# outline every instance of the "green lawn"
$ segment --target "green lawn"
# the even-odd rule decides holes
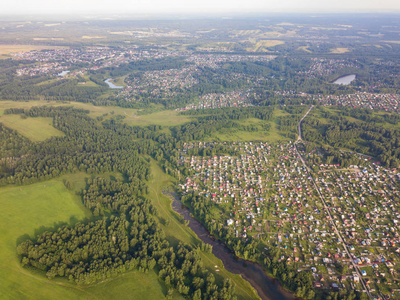
[[[30,118],[22,119],[20,115],[0,115],[0,122],[4,124],[5,126],[18,131],[22,135],[35,142],[45,140],[53,136],[62,136],[65,134],[52,126],[52,118],[40,118],[42,117],[34,118]]]

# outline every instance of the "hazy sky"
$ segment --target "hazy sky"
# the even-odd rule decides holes
[[[199,13],[203,14],[210,13],[243,13],[266,12],[375,12],[400,12],[400,0],[280,0],[16,0],[10,1],[4,0],[0,0],[0,14],[19,14],[60,13],[64,14],[69,13],[92,13],[96,14],[119,13],[142,14],[164,14]]]

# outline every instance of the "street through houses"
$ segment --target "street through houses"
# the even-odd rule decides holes
[[[274,258],[275,264],[286,265],[299,273],[304,272],[312,276],[316,292],[338,291],[342,289],[363,291],[371,297],[389,293],[394,295],[398,285],[398,263],[400,256],[400,236],[397,231],[400,218],[398,203],[400,173],[383,167],[369,157],[358,153],[352,153],[356,158],[354,165],[344,166],[324,160],[324,154],[316,148],[305,156],[303,147],[313,149],[304,143],[282,142],[277,144],[260,141],[244,142],[188,142],[179,147],[179,155],[176,160],[176,175],[184,175],[185,180],[179,185],[182,197],[190,198],[194,193],[196,198],[193,213],[199,215],[204,204],[207,208],[208,229],[214,232],[225,232],[231,242],[257,245],[257,249],[242,254]],[[296,120],[294,128],[301,127],[302,123]],[[308,107],[305,111],[314,112]]]
[[[298,126],[299,134],[298,138],[294,146],[296,150],[297,154],[302,162],[303,165],[309,174],[313,185],[319,196],[323,204],[325,210],[329,218],[330,223],[331,223],[335,233],[343,246],[353,266],[353,267],[357,274],[364,289],[367,293],[370,299],[372,299],[372,296],[362,277],[362,275],[358,267],[355,263],[352,256],[337,227],[331,214],[330,210],[327,205],[324,197],[321,193],[308,167],[300,153],[297,148],[297,142],[302,141],[301,134],[301,123],[304,119],[309,113],[313,107],[312,105],[304,116],[303,116],[299,122]]]

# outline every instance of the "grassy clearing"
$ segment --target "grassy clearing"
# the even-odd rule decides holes
[[[112,106],[94,106],[93,104],[77,102],[72,102],[64,101],[66,102],[48,101],[41,100],[29,101],[0,101],[0,117],[6,108],[22,108],[29,109],[34,106],[72,106],[76,108],[87,110],[89,111],[89,117],[95,118],[99,116],[103,116],[104,114],[108,114],[108,117],[115,115],[125,115],[127,119],[131,118],[136,115],[137,111],[136,109],[132,109]]]
[[[85,35],[80,38],[85,39],[104,39],[107,37],[103,36],[85,36]]]
[[[54,46],[34,45],[0,45],[0,59],[4,59],[10,57],[10,53],[26,52],[34,50],[55,49],[66,48],[68,47]]]
[[[300,50],[304,51],[308,53],[312,53],[312,51],[307,48],[310,46],[302,46],[297,49]]]
[[[85,80],[84,84],[83,82],[79,82],[78,84],[79,86],[88,87],[96,87],[100,86],[98,85],[94,82],[90,80],[89,75],[81,75],[81,77]]]
[[[93,118],[104,116],[105,119],[118,115],[126,116],[123,122],[129,125],[136,126],[161,125],[164,126],[173,126],[183,124],[190,121],[192,119],[187,116],[179,115],[179,112],[171,110],[165,110],[143,115],[137,115],[138,111],[137,109],[124,108],[115,106],[94,106],[93,104],[77,102],[67,102],[45,101],[28,101],[24,102],[12,101],[0,101],[0,117],[6,108],[24,108],[28,109],[34,106],[41,106],[45,105],[52,106],[71,106],[89,111],[89,116]]]
[[[174,178],[164,173],[153,159],[151,163],[153,178],[149,181],[150,193],[150,198],[160,214],[161,218],[165,220],[169,220],[169,226],[161,225],[165,233],[167,238],[172,244],[176,244],[182,241],[196,247],[201,242],[194,232],[180,221],[180,217],[171,209],[171,200],[162,194],[162,187],[171,185],[175,180]],[[238,299],[257,299],[259,298],[254,290],[248,282],[242,279],[241,275],[236,275],[229,272],[224,268],[222,262],[212,254],[205,253],[201,251],[200,254],[203,259],[205,267],[207,267],[214,275],[217,281],[221,281],[225,278],[230,278],[236,285],[236,292],[238,296]],[[217,269],[221,270],[218,272],[214,271]]]
[[[213,134],[211,138],[207,140],[213,141],[211,140],[226,141],[230,142],[241,141],[268,141],[272,138],[271,137],[269,132],[251,132],[239,131],[241,130],[234,131],[230,130],[230,132],[217,133]],[[279,137],[275,136],[271,140],[275,140]]]
[[[167,288],[163,282],[159,278],[157,274],[153,271],[147,273],[143,273],[136,271],[133,272],[125,273],[111,280],[97,284],[85,290],[89,293],[95,295],[100,299],[132,299],[145,300],[149,299],[154,300],[164,299],[167,292]],[[181,295],[174,291],[173,299],[184,299]]]
[[[207,141],[225,141],[229,142],[240,141],[263,141],[273,143],[282,142],[286,142],[290,140],[290,139],[280,132],[279,127],[278,121],[280,117],[290,115],[283,110],[276,108],[274,111],[274,115],[272,120],[268,121],[263,121],[258,119],[252,118],[246,119],[238,122],[239,124],[244,125],[253,125],[258,127],[258,131],[253,131],[253,132],[234,129],[224,129],[218,132],[214,132],[211,137],[204,139]],[[262,126],[264,124],[270,124],[270,131],[265,131]]]
[[[336,48],[334,49],[333,49],[329,52],[332,53],[337,54],[341,54],[345,53],[350,52],[349,48]]]
[[[38,273],[31,272],[21,267],[16,252],[17,243],[28,236],[32,237],[36,234],[61,223],[73,223],[77,220],[85,218],[89,213],[83,209],[82,205],[65,187],[58,179],[47,182],[18,187],[6,187],[0,189],[0,204],[2,208],[0,212],[0,287],[2,297],[8,299],[71,299],[84,296],[84,293],[80,291],[74,286],[54,281],[50,281]]]
[[[278,45],[284,44],[286,42],[279,40],[259,40],[257,41],[253,41],[253,43],[252,47],[246,49],[247,51],[254,52],[264,52],[268,51],[268,48],[274,47]]]
[[[209,48],[215,50],[225,51],[229,50],[233,50],[236,44],[236,42],[214,42],[216,43],[212,43],[202,44],[202,45],[197,47],[197,50],[200,50],[205,48]]]
[[[125,115],[127,116],[124,121],[129,125],[140,126],[154,125],[173,126],[183,124],[192,120],[188,116],[180,115],[179,116],[179,112],[170,110],[163,111],[157,112],[150,114],[137,116],[133,116]]]
[[[49,280],[40,272],[25,269],[21,267],[16,252],[16,247],[19,242],[27,238],[31,238],[46,230],[51,230],[61,224],[73,224],[87,217],[91,217],[91,213],[84,207],[79,198],[74,192],[84,187],[87,174],[81,172],[74,174],[69,174],[50,181],[19,187],[5,187],[0,189],[0,204],[2,208],[0,215],[0,283],[1,298],[10,299],[108,299],[112,298],[121,299],[163,299],[167,290],[154,271],[143,273],[136,271],[129,272],[89,287],[83,287],[72,284],[65,280]],[[68,191],[62,182],[66,178],[70,183],[73,191]],[[100,176],[113,176],[121,179],[121,174],[105,173]],[[183,299],[179,294],[175,292],[173,299]]]
[[[0,116],[2,116],[4,112],[5,109],[12,108],[23,108],[28,109],[34,106],[41,106],[45,105],[54,106],[62,106],[67,104],[65,103],[53,101],[43,101],[39,100],[33,101],[17,101],[3,100],[5,101],[0,101]]]
[[[0,122],[6,126],[13,129],[18,131],[22,135],[35,142],[38,141],[42,141],[54,136],[64,136],[64,133],[58,130],[52,126],[52,118],[44,118],[40,117],[36,118],[30,118],[22,119],[20,115],[0,115]]]
[[[124,82],[125,78],[129,75],[124,75],[126,76],[119,77],[114,80],[113,81],[115,85],[120,86],[126,86],[125,81]]]

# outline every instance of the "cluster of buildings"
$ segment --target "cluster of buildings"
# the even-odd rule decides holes
[[[214,54],[202,54],[185,52],[181,55],[188,57],[184,60],[191,63],[189,66],[177,69],[147,71],[140,74],[130,76],[125,79],[126,87],[119,92],[118,96],[130,101],[139,101],[143,98],[148,97],[163,99],[167,99],[183,93],[187,89],[199,83],[199,79],[203,76],[203,68],[217,69],[222,68],[224,63],[248,61],[268,61],[274,58],[273,56],[240,55]],[[236,106],[244,106],[248,105],[248,99],[249,91],[234,91],[226,93],[208,93],[202,96],[194,102],[179,110]],[[230,82],[246,80],[253,83],[264,78],[257,78],[254,76],[249,76],[239,73],[223,73],[215,75],[221,81]]]
[[[117,67],[122,64],[140,60],[163,58],[167,56],[173,56],[182,55],[172,51],[154,49],[144,50],[140,50],[135,46],[121,48],[101,47],[88,47],[76,49],[70,48],[54,49],[15,53],[11,54],[14,60],[29,60],[33,62],[33,65],[17,70],[17,75],[25,75],[32,76],[44,74],[56,75],[61,70],[77,69],[76,72],[81,74],[91,70],[96,70],[109,67]]]
[[[213,109],[227,107],[245,107],[252,106],[250,99],[251,89],[245,90],[239,90],[230,92],[222,93],[211,93],[200,96],[198,101],[194,104],[190,104],[185,106],[184,108],[179,108],[175,110],[182,111],[194,109]]]
[[[45,62],[47,63],[36,64],[32,66],[27,67],[18,69],[16,70],[16,74],[19,76],[27,76],[48,75],[52,75],[66,69],[66,67],[58,62]]]
[[[193,63],[198,66],[209,67],[207,68],[216,69],[221,68],[222,63],[239,62],[251,61],[253,62],[257,61],[262,62],[267,62],[275,58],[277,56],[269,55],[245,55],[223,54],[214,53],[212,54],[209,53],[205,54],[199,54],[191,53],[187,61]]]
[[[357,60],[353,61],[342,59],[336,59],[316,58],[311,58],[312,62],[310,68],[305,71],[299,71],[298,74],[302,74],[307,76],[309,78],[314,78],[318,76],[325,76],[334,74],[343,69],[350,68],[358,68]]]
[[[129,99],[145,96],[150,96],[158,98],[171,97],[176,95],[184,89],[192,86],[199,82],[192,76],[199,71],[196,66],[183,67],[185,68],[164,70],[148,71],[145,72],[139,76],[130,76],[125,79],[125,83],[127,84],[126,88],[120,92],[118,96]]]
[[[292,143],[274,145],[263,142],[238,142],[228,144],[237,156],[222,155],[218,156],[194,156],[189,153],[202,153],[200,149],[212,149],[217,143],[205,143],[198,142],[184,145],[180,150],[179,164],[185,166],[189,173],[185,181],[180,187],[183,194],[195,191],[213,201],[216,209],[212,217],[216,222],[233,230],[236,237],[245,240],[250,236],[261,241],[260,251],[274,247],[280,250],[280,260],[290,264],[296,264],[299,270],[311,270],[315,279],[315,288],[338,289],[345,288],[350,289],[363,290],[362,281],[371,293],[387,295],[395,293],[400,286],[398,279],[400,268],[400,239],[399,235],[400,211],[400,174],[397,169],[386,169],[367,159],[364,166],[352,166],[344,170],[336,165],[320,165],[319,172],[312,173],[303,165],[298,153]],[[325,199],[325,204],[320,198],[319,191]]]
[[[359,93],[344,95],[313,95],[312,98],[316,100],[323,105],[334,105],[352,107],[363,108],[382,111],[400,113],[400,94],[383,94],[363,92],[357,92]]]

